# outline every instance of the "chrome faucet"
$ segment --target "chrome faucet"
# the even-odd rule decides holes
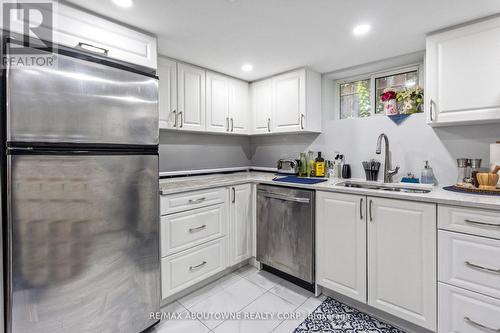
[[[376,154],[381,154],[382,147],[382,139],[384,139],[385,145],[385,150],[384,171],[384,183],[391,183],[392,181],[392,177],[396,174],[397,174],[399,170],[399,166],[392,170],[389,170],[390,160],[389,141],[387,135],[383,132],[378,138],[377,143]]]

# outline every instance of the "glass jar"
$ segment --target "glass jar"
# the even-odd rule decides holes
[[[477,188],[479,187],[479,183],[477,179],[477,173],[481,172],[480,171],[482,159],[471,159],[470,162],[470,168],[471,174],[470,176],[472,184]]]
[[[466,158],[458,158],[457,161],[458,173],[456,185],[464,185],[466,181],[467,177],[468,161],[468,159]]]

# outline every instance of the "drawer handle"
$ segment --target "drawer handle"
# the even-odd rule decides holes
[[[480,328],[489,332],[500,333],[500,329],[492,328],[485,325],[479,323],[473,320],[468,317],[464,317],[465,322],[473,326]]]
[[[194,200],[192,199],[189,200],[189,204],[197,204],[202,202],[206,200],[205,196]]]
[[[467,223],[474,224],[476,224],[490,226],[500,227],[500,224],[491,223],[475,221],[468,219],[463,220]]]
[[[192,233],[200,231],[206,228],[208,226],[204,224],[204,225],[199,226],[194,228],[189,228],[189,232]]]
[[[79,42],[77,46],[77,48],[81,49],[95,53],[102,54],[106,56],[108,56],[109,50],[108,50],[104,48],[95,46],[91,44],[80,42]]]
[[[472,263],[468,261],[465,261],[465,264],[470,267],[480,270],[486,271],[492,273],[500,274],[500,269],[495,269],[489,268]]]
[[[205,261],[203,261],[203,262],[199,264],[194,266],[190,266],[189,269],[191,271],[195,270],[202,267],[208,263]]]

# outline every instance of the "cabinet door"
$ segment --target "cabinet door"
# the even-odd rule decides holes
[[[260,81],[252,84],[252,112],[254,117],[253,126],[253,133],[256,134],[263,133],[267,133],[271,132],[272,120],[272,112],[273,104],[272,106],[273,97],[272,80],[268,80]]]
[[[252,233],[252,213],[253,209],[252,204],[252,195],[251,184],[245,184],[236,186],[230,188],[230,244],[230,264],[233,265],[237,264],[251,257]]]
[[[206,127],[208,132],[229,132],[230,127],[229,124],[229,78],[212,72],[208,72],[206,79]]]
[[[300,131],[305,128],[305,112],[306,108],[305,93],[305,70],[300,70],[273,77],[274,103],[274,115],[273,130],[279,132]]]
[[[316,282],[320,285],[362,302],[366,303],[366,197],[362,196],[325,192],[317,192],[316,211]]]
[[[196,131],[205,131],[205,70],[194,66],[178,63],[178,116],[179,120],[178,127],[181,130]]]
[[[230,133],[247,134],[249,127],[248,120],[248,91],[249,87],[247,82],[236,80],[231,80],[229,87],[229,107],[230,129]]]
[[[157,69],[157,42],[156,37],[131,29],[127,26],[116,23],[58,1],[56,6],[48,8],[38,7],[44,18],[54,16],[54,24],[49,27],[43,23],[38,28],[43,33],[37,32],[38,36],[52,36],[52,42],[73,48],[78,48],[104,55],[110,58],[154,69]],[[15,15],[11,15],[9,28],[14,32],[24,34],[24,24],[34,24],[27,21],[28,15],[22,15],[23,11],[17,10]]]
[[[500,19],[499,17],[429,36],[427,40],[426,51],[426,99],[427,119],[430,124],[439,125],[452,125],[476,123],[485,123],[493,121],[500,121],[500,96],[497,82],[500,75],[500,62],[497,57],[500,52]]]
[[[368,304],[374,307],[431,330],[435,331],[436,325],[436,204],[431,204],[389,199],[368,197]]]
[[[165,129],[176,129],[178,124],[177,111],[177,63],[167,58],[159,57],[158,62],[159,90],[159,127]]]

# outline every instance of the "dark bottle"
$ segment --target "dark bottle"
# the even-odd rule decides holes
[[[321,152],[318,152],[318,155],[316,159],[315,160],[315,177],[324,177],[325,175],[325,161],[323,157],[322,159]]]

